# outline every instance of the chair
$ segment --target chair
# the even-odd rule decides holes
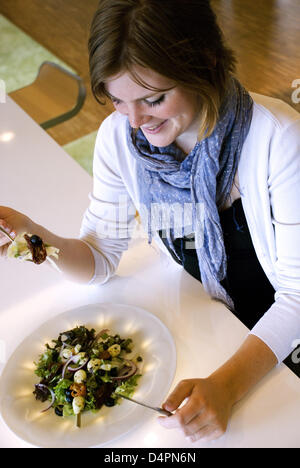
[[[33,83],[20,89],[10,93],[10,97],[34,119],[42,128],[47,129],[65,121],[76,115],[82,107],[84,103],[86,95],[86,89],[82,79],[78,76],[70,72],[54,62],[45,61],[40,66],[37,77]]]

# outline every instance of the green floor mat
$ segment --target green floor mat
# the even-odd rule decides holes
[[[59,64],[71,72],[76,73],[76,71],[67,65],[46,49],[40,45],[2,15],[0,15],[0,79],[5,82],[6,94],[28,85],[34,81],[37,75],[39,67],[41,63],[48,60]]]
[[[94,149],[97,133],[97,131],[94,132],[76,140],[63,146],[64,150],[74,159],[92,176],[93,157]]]

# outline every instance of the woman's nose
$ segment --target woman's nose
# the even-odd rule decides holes
[[[138,128],[140,127],[148,121],[149,121],[149,116],[145,115],[141,110],[136,107],[133,108],[129,109],[128,110],[128,116],[130,124],[132,128]]]

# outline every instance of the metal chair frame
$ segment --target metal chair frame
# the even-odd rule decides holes
[[[40,74],[42,67],[46,64],[58,69],[63,73],[70,76],[77,82],[78,86],[78,91],[77,102],[75,106],[70,110],[62,114],[52,118],[43,122],[38,122],[41,127],[46,130],[56,125],[64,122],[70,119],[76,115],[80,110],[83,106],[86,96],[86,88],[83,81],[81,77],[67,70],[60,65],[56,63],[49,61],[44,61],[40,66],[35,81],[29,85],[16,91],[18,92],[26,88],[33,85],[38,78]],[[13,93],[11,93],[12,97],[13,99]]]
[[[67,112],[63,114],[40,124],[43,129],[47,129],[65,121],[75,116],[80,110],[83,106],[86,96],[86,89],[82,79],[77,75],[65,69],[58,64],[49,61],[45,61],[40,66],[38,74],[39,74],[42,66],[46,63],[61,70],[63,72],[74,78],[78,83],[78,87],[79,89],[77,102],[74,108]]]

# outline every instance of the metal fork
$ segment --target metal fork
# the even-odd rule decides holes
[[[13,242],[14,240],[4,229],[4,227],[3,229],[0,225],[0,230],[9,240]]]
[[[116,394],[117,395],[132,402],[150,409],[160,413],[166,416],[171,416],[174,414],[169,411],[159,407],[154,407],[136,400],[128,397],[117,392],[115,392]]]

